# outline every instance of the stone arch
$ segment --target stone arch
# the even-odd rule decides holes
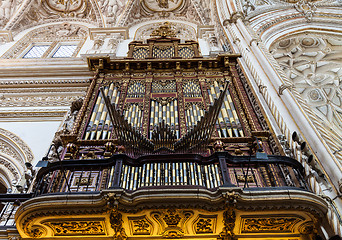
[[[71,41],[77,41],[77,48],[74,53],[80,52],[79,51],[88,36],[88,27],[85,26],[78,23],[61,22],[53,24],[47,24],[37,27],[31,29],[17,41],[15,45],[13,46],[6,52],[0,57],[5,59],[16,58],[20,56],[27,48],[35,43],[39,43]]]
[[[11,18],[7,23],[4,29],[7,30],[11,30],[14,36],[17,34],[35,26],[40,26],[46,24],[51,24],[61,22],[78,22],[91,27],[103,27],[104,25],[101,9],[96,0],[82,0],[73,2],[74,6],[70,6],[68,11],[64,11],[65,6],[61,4],[68,4],[68,2],[64,2],[56,5],[52,0],[24,0],[21,5],[16,7],[16,11],[13,11]]]
[[[14,182],[18,182],[25,172],[26,168],[25,163],[28,162],[33,162],[34,156],[31,150],[27,144],[15,134],[7,130],[0,128],[0,183],[9,189]]]

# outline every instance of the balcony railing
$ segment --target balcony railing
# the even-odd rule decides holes
[[[59,162],[50,163],[49,166],[40,170],[37,176],[34,191],[34,196],[45,194],[73,192],[97,192],[105,189],[116,188],[121,188],[127,191],[134,191],[138,189],[151,188],[205,188],[210,190],[214,190],[221,186],[232,187],[241,187],[248,190],[266,188],[277,188],[281,187],[307,189],[306,183],[303,178],[303,168],[300,163],[290,158],[282,156],[270,156],[266,159],[259,159],[255,156],[232,156],[225,152],[218,152],[208,157],[192,154],[149,155],[134,159],[122,154],[118,154],[106,159],[96,159],[66,160]]]

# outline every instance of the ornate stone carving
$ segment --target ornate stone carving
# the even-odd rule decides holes
[[[110,26],[114,26],[116,24],[117,20],[124,9],[125,1],[121,0],[100,0],[99,3],[99,4],[106,19],[106,23]]]
[[[78,53],[82,43],[88,35],[88,30],[83,26],[67,23],[58,24],[50,25],[36,29],[32,31],[27,34],[20,40],[9,50],[0,58],[6,59],[19,57],[18,56],[32,44],[34,43],[45,42],[43,43],[54,41],[54,42],[71,41],[76,42],[78,48],[74,52],[75,54]]]
[[[88,1],[86,0],[80,0],[76,1],[70,0],[59,0],[55,1],[49,0],[41,0],[41,4],[42,8],[43,8],[49,12],[51,11],[53,12],[57,12],[67,16],[73,16],[84,13],[87,7]]]
[[[4,43],[6,43],[12,41],[13,41],[12,32],[10,31],[2,30],[4,31],[0,31],[0,45]],[[1,27],[1,23],[0,25]]]
[[[184,0],[142,0],[141,3],[144,9],[148,10],[146,11],[157,12],[168,12],[173,11],[179,9],[183,4],[184,6]]]
[[[59,236],[78,235],[104,235],[105,231],[104,222],[100,221],[64,221],[62,222],[46,222],[45,224],[52,228],[55,236]]]
[[[186,0],[177,0],[178,3],[182,3],[176,8],[171,10],[171,8],[162,8],[158,7],[158,3],[157,0],[144,0],[140,1],[135,1],[132,5],[123,16],[117,26],[131,26],[146,21],[148,18],[148,21],[152,20],[156,20],[160,21],[161,18],[166,18],[169,20],[183,20],[188,22],[192,22],[198,24],[208,24],[203,22],[199,14],[199,12],[194,6],[193,2]],[[144,3],[151,2],[155,6],[159,9],[151,9]],[[170,0],[167,1],[170,3]]]
[[[187,40],[191,40],[196,39],[196,30],[192,27],[188,25],[173,22],[169,22],[168,25],[169,31],[171,31],[173,36],[180,39]],[[153,32],[157,33],[158,31],[157,30],[161,28],[165,23],[158,22],[160,23],[156,23],[145,25],[139,28],[136,32],[135,36],[135,40],[145,40],[149,38],[153,35]]]
[[[0,28],[6,25],[6,24],[15,13],[17,9],[19,9],[22,4],[23,0],[16,1],[12,0],[0,0]]]
[[[67,96],[59,95],[55,96],[51,95],[39,96],[24,96],[20,94],[20,96],[14,96],[17,94],[12,94],[10,95],[4,94],[1,101],[0,106],[3,107],[29,107],[36,106],[34,107],[41,106],[69,106],[72,102],[77,100],[80,96]]]
[[[305,18],[307,22],[311,22],[314,14],[317,9],[316,4],[308,0],[300,0],[294,5],[296,10],[304,15]]]
[[[241,231],[244,233],[251,233],[270,232],[292,232],[292,230],[296,223],[297,223],[301,220],[300,219],[296,217],[269,217],[265,218],[243,218],[242,229]]]
[[[35,225],[32,226],[26,225],[23,230],[24,230],[25,234],[26,234],[34,239],[43,237],[46,233],[46,231],[43,227],[39,226],[35,226]]]
[[[34,158],[33,153],[29,147],[24,141],[14,134],[13,133],[1,128],[0,129],[0,136],[2,135],[8,139],[15,143],[14,146],[19,146],[21,151],[23,152],[26,158],[27,159],[22,159],[19,156],[18,149],[15,150],[15,149],[7,144],[8,145],[4,145],[3,146],[4,142],[0,142],[0,144],[2,144],[4,152],[5,150],[6,152],[5,153],[9,155],[18,160],[21,159],[22,163],[23,165],[26,161],[30,162],[34,160]],[[6,141],[7,143],[9,142],[7,141]]]
[[[342,63],[338,60],[342,55],[341,47],[342,45],[342,39],[331,36],[317,36],[313,34],[310,35],[306,34],[283,39],[273,44],[270,49],[271,52],[288,78],[292,83],[292,89],[287,89],[293,92],[298,101],[311,119],[317,126],[317,128],[333,150],[333,152],[338,159],[342,160],[342,155],[339,149],[342,149],[342,144],[339,139],[342,134],[342,115],[341,111],[342,105],[342,99],[338,89],[342,88]]]
[[[112,28],[108,29],[104,28],[94,28],[96,29],[91,29],[89,30],[90,34],[90,38],[94,41],[93,46],[93,48],[87,51],[87,54],[91,55],[96,54],[103,54],[108,53],[113,54],[116,52],[118,44],[124,40],[128,38],[128,30],[125,28]]]
[[[314,233],[315,229],[314,223],[310,221],[311,222],[306,222],[300,225],[298,229],[298,230],[300,233],[301,234],[306,235]]]

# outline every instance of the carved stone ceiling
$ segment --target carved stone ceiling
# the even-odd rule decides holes
[[[12,30],[15,34],[27,28],[49,22],[74,21],[82,22],[90,24],[96,27],[114,27],[131,26],[145,21],[157,19],[182,20],[192,22],[201,25],[208,25],[212,24],[212,16],[213,12],[209,1],[191,0],[95,0],[4,0],[0,0],[0,30]]]
[[[271,46],[271,52],[293,84],[293,89],[300,93],[300,97],[302,98],[315,114],[313,121],[320,123],[325,127],[321,130],[321,134],[326,135],[327,140],[335,145],[332,149],[334,154],[340,154],[342,146],[341,138],[342,134],[342,36],[337,37],[333,36],[317,36],[312,34],[310,35],[299,35],[295,37],[287,38],[277,42]]]

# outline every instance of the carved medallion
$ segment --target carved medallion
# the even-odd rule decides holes
[[[66,14],[74,12],[76,14],[81,13],[85,11],[87,7],[87,0],[42,0],[42,4],[43,8],[52,10],[53,11]]]
[[[183,0],[142,0],[142,4],[151,11],[156,12],[160,12],[164,11],[167,12],[172,11],[177,9],[183,4]]]

